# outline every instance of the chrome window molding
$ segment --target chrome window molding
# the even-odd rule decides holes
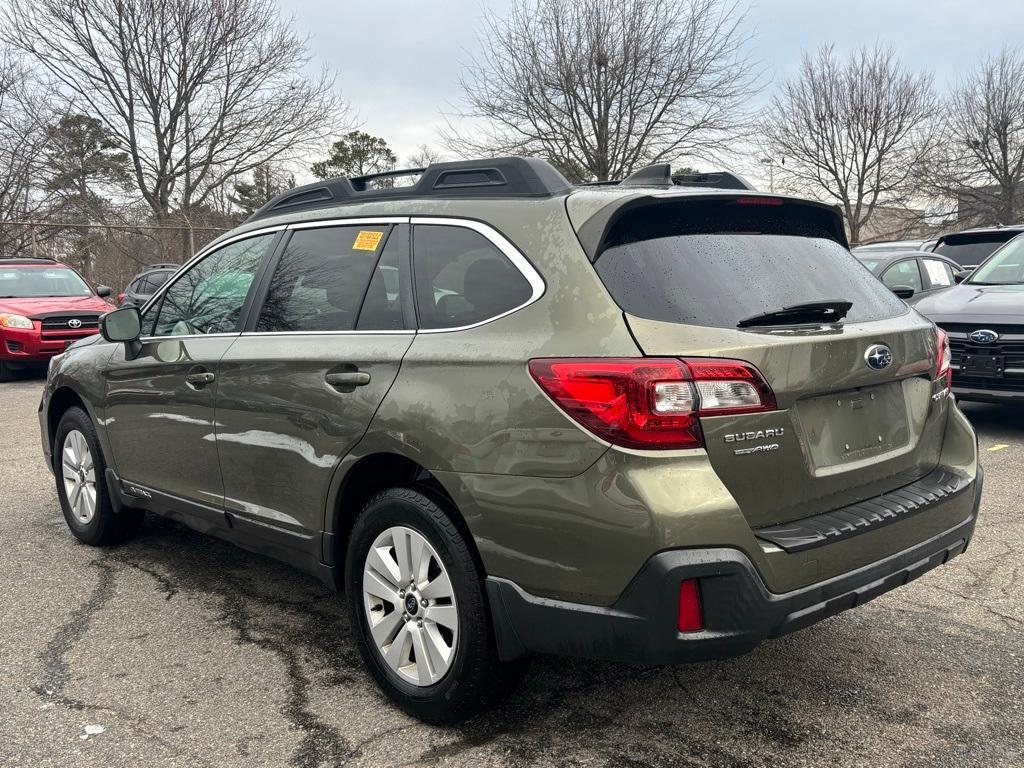
[[[418,333],[412,329],[403,329],[401,330],[347,330],[325,331],[255,331],[243,332],[239,335],[243,337],[288,336],[337,336],[360,335],[412,336]]]
[[[234,336],[336,336],[369,335],[406,336],[420,334],[450,333],[480,327],[512,314],[534,303],[542,297],[546,289],[544,279],[529,261],[505,236],[489,225],[475,220],[455,217],[395,216],[377,216],[308,221],[275,225],[239,234],[208,246],[183,265],[167,283],[140,308],[141,315],[187,270],[199,261],[222,247],[244,239],[286,230],[297,230],[332,227],[367,225],[415,224],[460,227],[478,232],[496,247],[516,268],[531,285],[531,296],[523,303],[502,313],[469,325],[448,328],[384,330],[290,331],[262,332],[258,331],[221,334],[195,334],[176,336],[152,336],[140,337],[143,342],[177,339],[186,339]]]
[[[455,332],[480,327],[512,314],[534,303],[543,296],[546,286],[543,278],[526,258],[505,236],[489,225],[471,219],[438,217],[411,217],[411,224],[463,227],[478,232],[493,244],[518,270],[530,284],[532,291],[531,295],[524,303],[499,314],[469,325],[446,328],[418,329],[419,334],[434,334]]]

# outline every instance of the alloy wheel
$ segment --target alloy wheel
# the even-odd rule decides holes
[[[65,436],[61,453],[62,476],[68,505],[76,521],[84,525],[89,524],[95,515],[97,498],[95,470],[94,460],[85,437],[81,431],[73,429]]]
[[[404,680],[420,687],[434,685],[442,679],[452,665],[458,642],[458,616],[453,587],[439,555],[423,535],[408,527],[396,526],[387,529],[377,536],[367,553],[364,565],[362,586],[365,616],[373,646],[387,666]]]

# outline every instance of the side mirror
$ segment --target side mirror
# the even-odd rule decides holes
[[[915,294],[915,290],[911,286],[898,285],[891,288],[892,292],[899,298],[905,300],[912,298]]]
[[[970,269],[963,269],[954,273],[954,280],[956,284],[962,283],[965,280],[972,274],[974,270]]]
[[[112,342],[120,342],[125,344],[126,355],[130,360],[137,356],[142,347],[139,340],[141,333],[141,319],[137,306],[126,306],[107,313],[100,318],[99,326],[101,334],[105,340]]]
[[[104,298],[108,297],[112,294],[112,290],[109,286],[101,285],[97,285],[96,288],[96,293],[98,297]]]

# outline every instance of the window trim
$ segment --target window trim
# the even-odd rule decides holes
[[[498,314],[472,324],[447,328],[417,329],[417,333],[424,334],[450,333],[480,327],[512,314],[534,303],[544,295],[546,288],[544,279],[527,258],[501,233],[489,225],[472,219],[439,217],[410,217],[413,228],[410,239],[413,251],[413,266],[415,270],[415,225],[455,226],[472,230],[480,234],[499,250],[523,276],[531,286],[531,295],[524,303]]]
[[[473,219],[453,217],[403,216],[377,216],[303,221],[276,227],[280,229],[294,230],[359,225],[409,225],[409,241],[411,246],[413,239],[412,225],[418,224],[462,227],[476,231],[487,239],[511,262],[530,284],[532,291],[530,298],[520,305],[499,314],[470,325],[448,328],[431,329],[373,330],[299,331],[268,331],[244,330],[238,335],[246,337],[255,336],[346,336],[365,335],[404,336],[455,332],[483,326],[520,310],[540,299],[546,291],[546,282],[529,260],[501,233],[490,225]],[[251,308],[253,310],[261,306],[269,285],[260,287],[258,295]],[[283,248],[271,256],[275,267]],[[410,270],[414,268],[414,255],[409,264]]]
[[[286,229],[286,225],[276,225],[242,233],[210,244],[182,265],[138,310],[141,317],[155,302],[162,301],[164,293],[202,260],[223,248],[236,242],[249,238],[278,233]],[[233,332],[208,334],[190,334],[171,336],[142,335],[139,340],[144,343],[160,341],[204,338],[235,337],[241,334],[237,331]],[[259,278],[261,269],[266,262],[268,254],[264,254],[253,280],[253,287]],[[244,321],[249,297],[243,303],[240,319]],[[271,256],[276,251],[276,244],[272,241],[268,251]]]
[[[284,226],[289,232],[300,230],[364,225],[371,226],[392,226],[396,228],[409,223],[409,216],[381,216],[377,217],[361,217],[298,222]],[[416,329],[386,330],[338,330],[316,331],[260,331],[254,330],[242,330],[239,335],[244,337],[259,336],[273,337],[278,336],[336,336],[367,335],[410,336],[416,334]],[[274,271],[287,246],[287,240],[274,253],[268,265],[266,283],[257,289],[257,296],[250,308],[250,313],[256,312],[252,320],[258,319],[258,313],[261,309],[270,285]],[[243,326],[247,328],[248,318]]]

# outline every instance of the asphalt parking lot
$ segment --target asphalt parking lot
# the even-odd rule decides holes
[[[150,519],[141,539],[105,552],[78,544],[65,529],[50,476],[41,460],[36,416],[41,380],[0,385],[0,433],[5,453],[0,492],[0,767],[87,766],[351,766],[404,765],[507,766],[1022,766],[1024,758],[1024,409],[970,404],[964,408],[978,427],[988,477],[976,537],[966,555],[893,594],[731,661],[656,669],[545,658],[535,660],[524,686],[494,714],[456,729],[439,729],[420,724],[391,707],[362,670],[340,602],[310,577],[171,523]]]

